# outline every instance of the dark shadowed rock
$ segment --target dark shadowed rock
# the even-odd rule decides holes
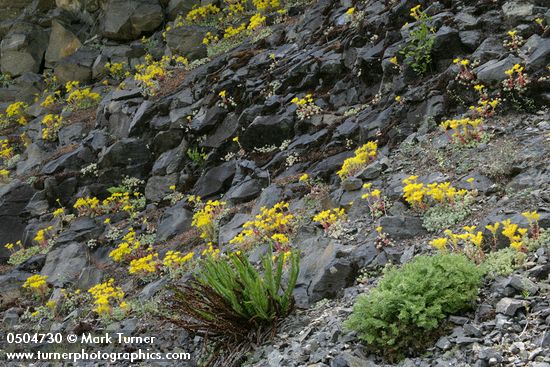
[[[241,144],[248,149],[259,148],[268,145],[280,145],[285,139],[289,139],[293,133],[293,119],[287,115],[271,115],[267,116],[257,116],[244,132],[241,139]]]
[[[85,244],[81,244],[74,242],[65,247],[52,250],[48,253],[44,267],[41,272],[42,275],[48,276],[48,282],[57,286],[62,287],[67,284],[76,282],[87,263],[87,254],[88,250]]]
[[[199,59],[203,58],[207,56],[206,46],[202,42],[207,32],[213,30],[209,28],[196,26],[185,26],[181,27],[178,27],[171,30],[166,34],[166,43],[172,54],[175,54],[184,56],[190,60]]]
[[[521,63],[520,59],[512,55],[510,55],[502,60],[491,60],[475,69],[479,80],[486,84],[494,85],[506,79],[507,77],[505,71],[513,67],[516,63]]]
[[[186,201],[182,201],[173,207],[166,210],[161,217],[157,230],[157,241],[165,241],[170,239],[180,233],[182,233],[190,229],[193,215],[193,213],[183,207]]]
[[[9,253],[3,244],[14,243],[23,238],[23,232],[25,228],[24,219],[19,216],[33,195],[34,191],[30,186],[17,180],[14,180],[6,185],[0,185],[0,261],[7,259]]]
[[[28,277],[33,274],[21,271],[12,271],[5,274],[0,275],[0,308],[15,301],[21,297],[22,285]]]
[[[111,39],[121,41],[127,41],[139,38],[143,34],[151,32],[157,29],[163,23],[163,10],[156,0],[110,0],[107,4],[101,30],[104,37]]]
[[[222,164],[207,171],[197,182],[193,190],[195,194],[204,197],[208,197],[220,193],[228,188],[235,174],[236,167],[234,161],[230,161]]]
[[[82,48],[71,55],[60,60],[57,64],[54,70],[55,74],[61,83],[65,83],[69,81],[78,81],[84,84],[92,80],[92,67],[96,58],[98,57],[99,51],[89,48]]]
[[[11,28],[9,34],[4,37],[0,44],[0,71],[14,76],[22,75],[27,72],[39,72],[48,42],[48,33],[39,27],[28,23],[18,23]]]
[[[413,237],[428,234],[422,225],[422,220],[416,217],[398,216],[385,216],[380,219],[379,224],[383,229],[384,232],[388,234],[389,238],[394,239],[402,239],[415,238]]]

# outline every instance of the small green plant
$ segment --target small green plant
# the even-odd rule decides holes
[[[457,199],[455,206],[446,205],[440,206],[434,206],[427,209],[423,217],[423,226],[430,232],[434,232],[443,229],[448,228],[453,225],[460,222],[466,218],[471,212],[472,205],[474,200],[470,195]]]
[[[436,332],[445,318],[450,315],[457,314],[469,308],[477,296],[482,274],[481,270],[464,256],[456,254],[441,254],[434,256],[419,256],[399,269],[391,268],[385,273],[378,286],[369,293],[359,297],[351,315],[344,325],[347,330],[357,332],[359,339],[367,343],[369,347],[384,354],[389,359],[396,359],[419,352]]]
[[[8,74],[0,74],[0,87],[5,88],[6,88],[13,82],[12,77]]]
[[[194,278],[179,288],[174,288],[176,308],[183,318],[175,321],[190,330],[211,335],[228,337],[233,340],[240,340],[247,335],[264,327],[270,327],[277,319],[287,316],[293,306],[293,292],[299,271],[299,251],[291,251],[275,255],[269,250],[262,258],[261,263],[262,273],[253,265],[244,254],[237,252],[224,256],[215,251],[208,254],[200,263]],[[286,268],[288,272],[288,278],[283,276]]]
[[[497,251],[489,252],[486,256],[483,263],[480,265],[487,277],[493,279],[499,276],[508,276],[516,269],[523,264],[527,256],[527,255],[512,248],[508,247]]]
[[[431,53],[435,41],[434,28],[429,25],[431,18],[424,12],[420,10],[420,5],[417,5],[410,10],[410,16],[416,20],[418,24],[415,28],[410,30],[410,38],[406,45],[398,52],[405,57],[405,61],[413,70],[419,74],[423,74],[426,73],[432,61]]]
[[[186,153],[187,153],[187,156],[191,159],[193,163],[197,164],[198,166],[202,166],[206,161],[207,157],[208,159],[208,155],[209,154],[205,153],[203,149],[193,148],[189,148]]]
[[[527,238],[524,240],[524,244],[527,249],[532,252],[534,252],[541,247],[550,243],[550,229],[545,229],[541,228],[540,227],[538,236],[535,238]]]

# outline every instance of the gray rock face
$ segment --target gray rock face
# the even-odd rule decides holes
[[[0,275],[0,307],[3,307],[8,304],[18,299],[21,295],[22,285],[27,278],[33,274],[21,271],[13,271],[6,274]]]
[[[509,316],[514,316],[517,311],[525,307],[523,302],[520,300],[518,300],[510,298],[503,298],[497,303],[496,308],[496,312],[499,313]]]
[[[51,65],[60,60],[71,55],[82,46],[80,39],[69,29],[66,27],[58,20],[52,20],[52,29],[50,34],[50,38],[46,52],[45,57],[47,65]]]
[[[28,23],[17,23],[4,38],[0,44],[0,71],[14,76],[22,75],[27,72],[33,72],[35,73],[39,71],[42,63],[48,42],[48,33],[39,27]]]
[[[170,239],[180,233],[182,233],[190,229],[193,215],[193,213],[183,207],[184,202],[182,202],[166,210],[161,217],[157,230],[157,239],[160,241],[165,241]]]
[[[393,239],[403,239],[412,238],[420,235],[427,234],[427,232],[422,225],[422,220],[416,217],[398,216],[388,216],[380,218],[379,225],[382,226],[384,232],[388,234],[389,237]]]
[[[511,68],[515,63],[521,63],[520,59],[510,54],[508,57],[500,61],[496,60],[491,60],[484,64],[480,66],[475,70],[477,74],[479,80],[486,84],[490,85],[494,85],[506,79],[507,77],[505,71]]]
[[[98,57],[99,53],[97,50],[86,48],[82,48],[71,55],[59,60],[54,70],[57,77],[62,83],[75,80],[86,84],[92,80],[92,67],[96,58]]]
[[[207,56],[206,46],[202,42],[207,32],[213,30],[208,28],[195,26],[185,26],[181,27],[177,27],[166,33],[166,43],[172,54],[175,54],[184,56],[190,60],[199,59],[203,58]]]
[[[255,147],[260,148],[267,145],[279,145],[286,139],[290,138],[293,131],[293,122],[291,118],[285,115],[279,116],[274,115],[272,116],[257,116],[248,127],[242,137],[241,142],[243,146],[251,149]]]
[[[185,17],[188,12],[193,9],[194,6],[200,6],[201,1],[197,0],[170,0],[167,7],[167,13],[170,20],[174,19],[180,14]]]
[[[48,282],[57,286],[61,287],[69,283],[75,283],[79,278],[82,271],[87,264],[87,258],[86,254],[88,251],[85,245],[74,242],[65,247],[52,250],[48,253],[44,267],[41,272],[42,275],[48,276]]]
[[[178,175],[175,173],[170,175],[164,176],[152,176],[147,182],[145,190],[145,196],[148,201],[158,202],[163,199],[166,195],[170,193],[169,187],[177,182]]]
[[[210,169],[199,179],[195,185],[194,192],[201,197],[208,197],[220,193],[223,189],[227,189],[231,182],[235,173],[236,168],[234,162],[230,161]]]
[[[16,180],[7,185],[0,185],[0,261],[5,260],[9,257],[9,251],[2,245],[9,243],[13,243],[23,238],[23,232],[25,228],[24,220],[19,216],[33,195],[33,189],[28,185]]]
[[[106,170],[105,174],[119,176],[123,173],[120,169],[136,176],[134,177],[142,177],[144,173],[152,163],[151,162],[152,157],[146,143],[140,139],[133,139],[129,138],[118,141],[109,147],[101,154],[98,162],[98,166]],[[119,169],[113,169],[117,167]]]
[[[105,17],[103,20],[101,30],[104,37],[115,40],[122,41],[127,41],[139,38],[144,34],[154,31],[162,24],[164,16],[162,8],[157,1],[135,0],[110,0],[105,9]]]

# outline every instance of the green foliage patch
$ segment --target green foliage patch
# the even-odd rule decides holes
[[[272,325],[275,320],[287,316],[293,305],[293,292],[299,272],[299,251],[294,251],[273,256],[269,250],[261,259],[261,270],[257,270],[246,255],[236,252],[223,257],[215,253],[202,260],[194,278],[181,287],[175,289],[176,308],[183,317],[177,322],[188,329],[199,332],[206,332],[210,335],[224,336],[239,340],[244,336],[263,327]],[[285,270],[288,270],[288,275],[284,276]]]
[[[481,281],[482,271],[464,256],[456,254],[440,254],[435,256],[419,256],[399,269],[393,268],[387,271],[377,287],[367,294],[359,297],[349,318],[343,326],[348,330],[357,332],[359,338],[375,351],[379,352],[390,359],[398,358],[418,352],[437,330],[447,316],[459,313],[469,308],[476,299]]]

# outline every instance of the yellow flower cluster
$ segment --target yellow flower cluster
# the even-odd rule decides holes
[[[403,188],[403,197],[414,209],[423,210],[427,209],[430,205],[432,201],[438,204],[454,204],[457,199],[466,196],[469,192],[463,189],[458,190],[452,186],[449,182],[437,183],[432,183],[427,185],[417,182],[419,176],[410,176],[402,181],[405,186]]]
[[[445,230],[444,232],[447,237],[436,238],[430,242],[430,245],[441,251],[447,252],[449,249],[448,245],[450,240],[451,249],[457,252],[461,252],[477,263],[481,262],[484,256],[484,253],[482,248],[483,240],[483,233],[480,231],[474,232],[477,226],[463,226],[465,233],[454,233],[450,230]],[[463,244],[464,247],[459,247],[459,244]]]
[[[354,156],[349,158],[345,160],[341,168],[337,173],[342,180],[343,180],[359,172],[360,171],[376,158],[377,152],[377,143],[372,141],[365,144],[356,150]]]
[[[13,147],[10,147],[9,143],[7,139],[0,139],[0,158],[7,160],[11,159],[13,156]]]
[[[294,97],[291,101],[294,104],[298,106],[303,106],[308,104],[313,103],[313,99],[312,94],[308,94],[303,98]]]
[[[113,310],[113,307],[117,306],[122,307],[123,303],[124,293],[121,288],[114,285],[114,279],[111,278],[106,282],[98,284],[88,290],[94,299],[94,304],[95,306],[94,311],[101,316],[106,316],[111,314]]]
[[[141,244],[137,238],[135,230],[133,228],[129,228],[128,233],[123,237],[122,241],[118,246],[118,247],[110,252],[109,255],[115,262],[121,262],[126,260],[132,253],[140,248]]]
[[[127,63],[123,62],[119,62],[121,63],[106,63],[105,66],[111,77],[118,80],[121,80],[128,76],[129,76],[129,72]]]
[[[0,127],[8,127],[12,123],[17,123],[23,126],[27,124],[27,116],[26,112],[28,107],[29,107],[26,103],[22,102],[16,102],[9,105],[6,109],[6,115],[0,114]]]
[[[27,103],[21,102],[16,102],[9,105],[6,109],[6,115],[8,120],[2,123],[3,125],[8,124],[11,122],[15,122],[23,126],[27,124],[26,111],[29,107]],[[0,114],[0,121],[3,121],[3,116]]]
[[[249,221],[243,224],[243,230],[229,242],[235,244],[245,247],[259,244],[262,241],[270,241],[285,240],[279,236],[272,237],[277,234],[283,234],[288,238],[288,234],[292,232],[295,219],[294,215],[288,212],[289,204],[285,202],[279,202],[269,209],[265,207],[261,208],[260,214],[256,215],[255,220]]]
[[[227,15],[227,17],[233,17],[242,13],[246,11],[247,0],[223,0],[226,5],[224,9]]]
[[[167,70],[166,69],[171,59],[166,56],[159,61],[154,61],[151,55],[146,55],[146,64],[142,64],[136,65],[136,73],[133,78],[140,84],[142,88],[147,94],[154,95],[160,88],[159,82],[165,78],[167,74]]]
[[[309,180],[309,175],[307,174],[302,174],[299,178],[299,182],[306,182],[306,184]]]
[[[519,64],[515,64],[513,67],[505,71],[505,73],[508,77],[508,79],[502,82],[504,90],[508,92],[512,91],[523,92],[525,91],[527,86],[531,81],[527,78],[527,74],[524,74],[524,67]]]
[[[98,104],[102,97],[97,93],[91,91],[91,88],[85,88],[83,89],[79,88],[79,82],[77,81],[66,82],[65,88],[68,94],[66,101],[73,109],[84,109],[92,107]]]
[[[453,63],[464,67],[468,67],[471,63],[470,60],[466,59],[456,58],[453,61]]]
[[[194,213],[193,217],[192,226],[196,227],[201,232],[200,237],[212,242],[217,242],[217,235],[218,221],[222,215],[223,215],[226,203],[217,200],[215,201],[209,200],[207,203]]]
[[[232,38],[238,35],[246,30],[246,24],[244,23],[242,23],[237,27],[230,26],[225,29],[224,33],[224,37],[225,39]]]
[[[325,231],[327,231],[335,224],[340,220],[344,218],[345,214],[345,210],[342,208],[333,208],[335,209],[327,210],[323,211],[317,214],[313,217],[313,221],[321,224]]]
[[[56,95],[50,94],[48,95],[47,95],[43,102],[40,105],[45,108],[48,108],[55,104],[57,101]],[[59,94],[60,92],[61,91],[57,91],[56,94]]]
[[[373,219],[378,217],[384,214],[386,210],[385,206],[385,202],[383,198],[379,189],[372,189],[372,183],[365,183],[362,188],[368,191],[360,197],[367,201]]]
[[[496,109],[501,103],[501,98],[487,98],[486,96],[482,96],[478,102],[478,106],[470,106],[469,109],[479,116],[490,116],[494,115]],[[476,85],[474,88],[482,88],[480,93],[484,93],[483,86]]]
[[[312,94],[306,94],[304,98],[295,97],[290,101],[297,106],[296,113],[299,120],[303,120],[311,117],[322,112],[321,108],[315,104]]]
[[[212,242],[210,242],[206,245],[208,246],[203,250],[201,255],[204,257],[215,257],[219,256],[220,252],[220,249],[214,249],[213,246]]]
[[[48,286],[46,280],[49,277],[37,274],[28,277],[22,286],[22,288],[27,289],[40,296],[44,296],[48,290]]]
[[[220,12],[220,8],[219,8],[215,5],[209,4],[204,6],[193,9],[186,15],[186,20],[189,22],[196,22],[203,19],[208,17],[208,16],[216,14]]]
[[[523,67],[519,64],[515,64],[513,67],[505,71],[505,73],[507,76],[511,76],[514,74],[519,74],[523,73],[524,67]]]
[[[266,20],[266,17],[261,15],[260,13],[256,13],[250,18],[249,23],[247,29],[250,30],[254,30],[264,24]]]
[[[166,268],[171,269],[177,268],[182,266],[188,262],[193,258],[194,254],[194,252],[190,252],[185,255],[183,255],[178,251],[168,251],[165,256],[163,260],[163,264]]]
[[[514,248],[515,250],[519,251],[523,250],[524,246],[523,242],[523,238],[527,233],[528,230],[525,228],[519,228],[518,224],[511,223],[510,218],[501,222],[503,227],[502,234],[509,239],[510,243],[510,247]]]
[[[58,217],[61,216],[65,214],[65,212],[64,208],[59,208],[57,209],[52,213],[54,217]]]
[[[9,250],[13,253],[14,251],[14,246],[16,245],[21,249],[25,248],[24,247],[21,241],[19,239],[15,244],[15,245],[12,243],[8,243],[4,245],[5,248]]]
[[[10,171],[6,169],[0,169],[0,182],[3,182],[9,178],[9,175]]]
[[[61,115],[48,114],[42,119],[42,123],[44,126],[42,129],[42,140],[51,140],[53,141],[57,139],[58,132],[63,125],[63,119]]]
[[[172,56],[172,61],[173,61],[176,67],[180,68],[187,67],[189,64],[189,60],[183,56],[176,55],[178,56]]]
[[[65,89],[67,93],[70,93],[75,90],[78,89],[79,85],[79,82],[77,81],[70,81],[65,84]]]
[[[259,11],[264,12],[268,10],[275,9],[280,7],[280,3],[279,0],[253,0],[253,4],[256,8]]]
[[[128,192],[114,192],[107,198],[102,201],[102,211],[105,212],[115,213],[121,210],[131,214],[134,212],[135,206],[133,200],[142,196],[139,192],[134,192],[132,195]]]
[[[99,200],[95,197],[83,197],[85,198],[80,198],[76,200],[75,204],[72,206],[78,211],[79,215],[93,215],[99,213]]]
[[[420,9],[421,9],[421,5],[418,5],[410,9],[410,16],[417,20],[418,20],[421,18],[422,12]]]
[[[451,119],[443,121],[440,125],[442,130],[447,131],[449,128],[453,130],[453,134],[449,139],[454,142],[459,143],[466,144],[473,141],[479,141],[481,138],[483,119],[479,118],[473,119],[468,117],[461,119]]]
[[[207,44],[215,43],[219,41],[219,37],[217,35],[210,33],[212,32],[207,32],[202,42],[205,45],[209,45]]]
[[[53,229],[53,227],[52,226],[48,226],[48,227],[38,230],[36,236],[34,237],[34,241],[36,241],[39,245],[44,246],[47,244],[47,238],[50,233]]]
[[[137,274],[145,276],[155,273],[157,271],[159,262],[158,261],[158,253],[152,253],[140,258],[132,260],[130,263],[129,272],[131,274]]]

